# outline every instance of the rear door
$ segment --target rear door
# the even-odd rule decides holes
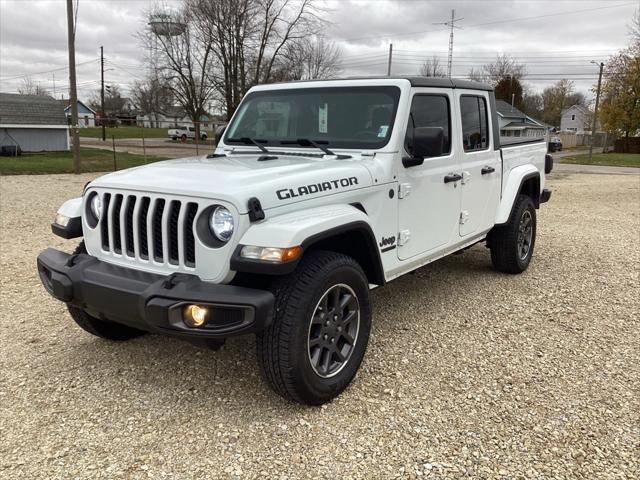
[[[428,88],[423,91],[416,90],[413,97],[408,121],[403,155],[410,155],[413,128],[420,127],[442,128],[444,135],[444,150],[442,156],[425,158],[423,164],[406,168],[400,165],[399,174],[400,191],[399,196],[399,221],[398,258],[403,260],[440,249],[459,239],[457,226],[459,217],[461,196],[460,182],[445,183],[444,178],[449,174],[459,172],[460,168],[456,158],[456,145],[458,141],[457,128],[452,128],[451,120],[454,107],[453,90]]]
[[[494,149],[492,126],[489,109],[489,92],[467,91],[462,90],[456,92],[460,123],[457,128],[462,134],[460,140],[460,164],[462,177],[461,194],[461,207],[459,221],[459,233],[462,237],[488,230],[493,226],[494,217],[500,198],[501,163],[499,151]]]

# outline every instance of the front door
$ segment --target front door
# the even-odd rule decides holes
[[[461,199],[461,186],[459,181],[449,181],[445,183],[445,177],[459,172],[460,166],[456,159],[456,146],[460,140],[451,125],[451,113],[454,101],[450,90],[428,89],[429,94],[417,92],[413,96],[405,140],[405,155],[410,155],[413,129],[419,127],[442,128],[444,135],[444,146],[442,156],[425,158],[423,164],[406,168],[401,165],[399,171],[399,221],[398,258],[404,260],[443,248],[459,238],[458,227]]]
[[[461,204],[459,233],[462,237],[487,230],[493,226],[494,217],[500,198],[501,159],[499,151],[495,150],[493,143],[492,126],[489,121],[488,108],[488,92],[481,92],[474,91],[469,93],[457,93],[458,99],[460,124],[456,129],[462,132],[460,153],[460,165],[462,177],[461,184],[462,197]]]

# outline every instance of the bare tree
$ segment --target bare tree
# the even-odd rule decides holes
[[[49,91],[39,83],[34,81],[31,77],[25,77],[22,81],[22,85],[17,89],[18,93],[24,95],[47,96],[51,95]]]
[[[121,113],[124,113],[126,103],[126,99],[122,95],[121,88],[116,84],[112,84],[105,87],[104,110],[107,123],[113,123],[116,116]],[[89,100],[89,106],[96,111],[101,111],[101,102],[100,89],[97,89]]]
[[[254,84],[270,82],[289,44],[313,35],[318,31],[320,9],[316,5],[319,0],[184,0],[193,20],[206,43],[211,45],[219,66],[210,78],[224,100],[228,118],[232,115],[245,92]]]
[[[173,105],[173,95],[170,87],[157,78],[150,78],[143,81],[135,81],[131,89],[131,93],[132,99],[136,107],[142,113],[148,115],[153,127],[154,119],[157,127],[157,114],[164,111],[169,107]]]
[[[320,36],[315,36],[311,38],[303,38],[287,45],[281,58],[276,64],[272,72],[270,81],[280,81],[337,78],[342,72],[341,61],[342,51],[335,43]]]
[[[431,77],[446,77],[446,73],[444,69],[440,65],[440,60],[434,55],[431,59],[427,59],[421,66],[418,73],[420,76]]]
[[[506,78],[511,78],[520,81],[526,73],[526,66],[518,62],[517,59],[506,54],[499,54],[493,62],[483,65],[477,69],[473,68],[468,72],[468,77],[473,80],[488,83],[495,86],[502,80]]]
[[[640,8],[636,10],[629,26],[629,33],[632,39],[632,43],[634,43],[638,46],[640,46]]]
[[[210,26],[199,21],[190,7],[188,0],[185,0],[184,8],[170,18],[158,14],[158,18],[167,18],[167,25],[183,25],[182,31],[169,34],[156,34],[149,30],[139,36],[140,40],[150,48],[157,48],[159,57],[158,62],[159,81],[163,84],[168,86],[176,100],[184,109],[195,124],[197,137],[199,137],[199,121],[206,112],[206,108],[215,91],[215,85],[212,81],[216,58],[213,51],[215,45],[210,42],[211,35]]]
[[[572,97],[574,93],[574,83],[567,79],[562,79],[553,85],[544,89],[542,94],[543,106],[543,120],[547,123],[554,126],[559,126],[563,110],[574,104],[572,102]]]

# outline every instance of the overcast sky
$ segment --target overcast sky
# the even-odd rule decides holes
[[[527,66],[526,84],[538,91],[561,78],[570,78],[585,94],[597,78],[597,68],[589,60],[606,61],[607,56],[628,45],[627,26],[636,9],[640,8],[640,0],[528,0],[458,1],[446,0],[329,0],[325,2],[329,22],[328,36],[339,44],[343,52],[344,76],[386,74],[389,44],[393,42],[392,74],[416,74],[424,59],[437,55],[446,70],[449,28],[435,23],[448,21],[453,7],[461,29],[455,31],[453,67],[453,76],[464,77],[472,66],[488,62],[498,53],[510,53]],[[15,92],[27,75],[44,86],[58,97],[68,94],[66,9],[64,0],[0,0],[0,92]],[[79,0],[76,46],[79,98],[88,99],[100,84],[99,46],[104,45],[107,62],[106,83],[118,83],[125,90],[136,80],[145,77],[144,54],[135,35],[146,24],[145,13],[154,2],[150,0]]]

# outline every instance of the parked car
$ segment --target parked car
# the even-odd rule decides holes
[[[168,130],[168,135],[171,139],[175,141],[179,139],[185,141],[188,139],[196,139],[196,128],[194,127],[180,126],[175,128]],[[201,130],[200,134],[200,138],[202,141],[206,141],[207,135],[205,131]]]
[[[548,147],[548,152],[552,152],[561,151],[562,149],[562,143],[559,137],[552,137],[549,142]]]
[[[495,270],[515,275],[528,269],[536,239],[537,209],[552,196],[545,186],[545,140],[522,138],[501,146],[493,88],[479,83],[442,78],[394,77],[258,85],[250,89],[238,108],[215,151],[207,156],[159,162],[102,176],[86,184],[82,196],[68,201],[59,209],[51,229],[62,238],[84,238],[73,255],[49,248],[38,255],[38,271],[45,290],[67,305],[71,318],[88,333],[110,340],[128,340],[149,331],[179,338],[216,348],[229,336],[255,333],[258,362],[264,377],[277,394],[304,404],[321,404],[334,398],[349,385],[363,361],[372,326],[371,290],[440,258],[485,241]]]

